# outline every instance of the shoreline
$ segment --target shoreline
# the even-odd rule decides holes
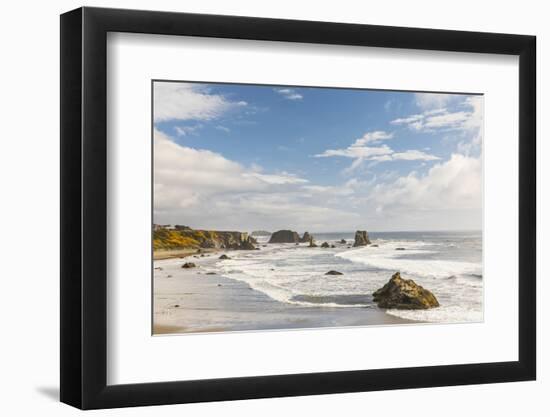
[[[200,256],[202,254],[212,254],[223,251],[222,249],[211,248],[205,249],[181,248],[183,249],[164,249],[153,251],[153,261],[180,258],[184,258],[196,255]]]
[[[219,255],[226,253],[229,257],[233,251],[218,250],[207,253],[193,260],[197,267],[192,269],[182,269],[181,266],[192,253],[182,256],[172,256],[155,260],[154,278],[153,335],[158,335],[252,331],[357,327],[419,323],[419,321],[408,320],[391,315],[376,307],[336,307],[295,305],[278,301],[240,281],[212,272]]]

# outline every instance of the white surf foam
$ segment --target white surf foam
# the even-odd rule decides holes
[[[477,263],[458,261],[431,259],[418,259],[415,255],[427,255],[436,253],[438,252],[424,248],[428,245],[423,242],[392,242],[382,244],[378,247],[369,246],[358,249],[354,249],[337,254],[336,256],[355,262],[364,264],[374,268],[383,269],[416,275],[439,278],[445,278],[453,275],[464,274],[481,274],[481,266]],[[402,247],[406,250],[396,250]],[[414,255],[412,259],[410,257]]]
[[[483,283],[480,263],[430,259],[430,255],[437,254],[438,247],[426,242],[396,241],[385,241],[377,240],[378,248],[371,246],[352,250],[342,246],[332,249],[310,248],[292,245],[272,245],[255,252],[231,252],[232,260],[218,261],[213,267],[215,271],[229,278],[245,282],[252,288],[265,294],[276,301],[302,306],[347,307],[373,307],[370,295],[387,282],[393,272],[399,271],[434,293],[442,307],[429,310],[388,310],[389,314],[408,319],[432,322],[474,322],[482,320],[482,299]],[[326,277],[325,273],[332,268],[345,274]],[[365,295],[365,303],[359,302],[361,295]],[[396,247],[404,247],[405,251],[397,251]],[[420,258],[426,254],[426,259]]]

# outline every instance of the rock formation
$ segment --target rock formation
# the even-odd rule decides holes
[[[401,278],[400,273],[396,272],[388,282],[384,286],[373,293],[373,301],[377,303],[378,307],[383,308],[410,309],[427,309],[440,306],[437,300],[432,293],[416,283],[412,280],[408,280]]]
[[[361,231],[357,230],[355,236],[355,241],[353,246],[356,247],[361,246],[365,246],[371,243],[369,239],[369,237],[367,231]]]
[[[328,248],[330,247],[328,243],[326,242],[322,242],[324,243],[320,246],[323,248]]]
[[[313,237],[313,236],[309,234],[309,232],[305,231],[301,239],[300,240],[301,243],[306,243],[310,241]]]
[[[341,239],[340,242],[340,244],[346,244],[347,243],[345,239]]]
[[[272,234],[268,243],[295,243],[300,242],[300,238],[297,232],[289,230],[280,230],[278,231],[277,231]]]
[[[317,247],[317,244],[315,244],[313,238],[311,237],[309,241],[309,247]]]
[[[192,229],[186,226],[182,226],[178,225],[177,228],[170,228],[158,226],[154,229],[153,238],[153,244],[154,250],[187,249],[196,249],[199,254],[201,248],[232,249],[253,249],[252,245],[258,242],[246,233],[235,231],[217,231]]]
[[[255,239],[249,236],[244,240],[241,241],[238,247],[234,248],[236,249],[243,250],[252,250],[259,249],[254,246]]]

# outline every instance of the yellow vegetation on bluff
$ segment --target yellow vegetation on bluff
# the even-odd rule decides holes
[[[195,249],[199,248],[207,241],[212,241],[217,238],[216,232],[212,231],[192,230],[173,230],[162,228],[153,232],[153,246],[154,250],[167,249],[185,249],[190,248]]]

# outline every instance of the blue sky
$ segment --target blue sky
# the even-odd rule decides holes
[[[482,96],[326,88],[161,82],[154,82],[155,161],[155,222],[188,224],[192,227],[241,230],[291,228],[310,231],[479,229],[481,225],[481,176]]]

